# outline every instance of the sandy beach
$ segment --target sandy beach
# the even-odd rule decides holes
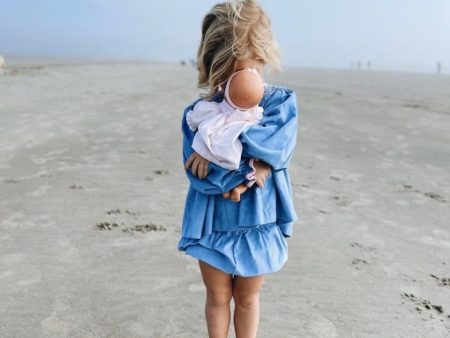
[[[17,62],[8,59],[8,72],[0,77],[0,337],[207,337],[204,309],[205,292],[196,259],[177,251],[183,207],[188,184],[181,161],[181,115],[184,107],[198,97],[195,68],[167,63],[79,63]],[[423,74],[333,70],[291,69],[268,79],[269,83],[284,85],[297,91],[300,112],[298,145],[290,168],[298,217],[289,245],[289,259],[281,271],[267,276],[261,295],[261,312],[259,334],[260,338],[317,337],[384,337],[450,337],[450,76]],[[231,324],[230,338],[235,335]]]

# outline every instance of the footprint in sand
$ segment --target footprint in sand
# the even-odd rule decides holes
[[[423,191],[417,189],[413,189],[413,186],[409,184],[403,184],[401,189],[396,191],[399,192],[409,192],[421,194],[426,197],[429,198],[430,198],[443,203],[447,203],[448,201],[442,196],[434,192],[421,192]]]
[[[340,206],[344,207],[350,205],[351,202],[349,200],[347,196],[334,196],[330,198],[334,200],[335,200],[337,205]]]
[[[363,251],[371,253],[375,255],[377,254],[375,253],[378,249],[376,247],[372,247],[366,246],[357,241],[350,243],[350,247],[357,248]],[[352,264],[356,269],[360,270],[362,266],[369,264],[371,263],[369,262],[364,259],[358,258],[356,258],[352,260]]]
[[[118,225],[117,223],[101,222],[102,223],[98,223],[94,226],[99,230],[113,230],[113,229],[118,227]]]
[[[352,260],[352,264],[355,268],[359,270],[363,264],[364,265],[368,264],[370,263],[366,261],[366,260],[358,258],[356,258]]]
[[[353,242],[349,244],[351,245],[350,246],[362,249],[362,250],[372,252],[372,251],[376,251],[378,249],[375,247],[367,247],[362,244],[358,242]]]
[[[419,109],[428,110],[429,108],[429,107],[418,103],[410,102],[402,105],[403,107],[408,108],[415,109]]]
[[[140,224],[136,224],[131,226],[127,226],[128,221],[127,221],[126,217],[123,220],[123,216],[131,216],[136,221],[141,214],[140,211],[134,212],[117,208],[106,211],[106,215],[110,216],[114,221],[104,221],[96,224],[95,227],[98,230],[111,230],[118,229],[120,223],[122,232],[133,234],[137,232],[144,233],[152,231],[168,231],[164,226],[150,223]]]
[[[433,274],[430,274],[431,277],[435,279],[439,286],[448,287],[450,287],[450,277],[444,277],[440,278],[437,276]]]
[[[440,318],[443,322],[445,318],[450,321],[450,314],[446,314],[444,309],[442,305],[437,305],[433,304],[428,300],[418,297],[411,293],[404,292],[401,295],[402,298],[410,301],[416,306],[415,308],[417,312],[424,315],[428,314],[430,318],[434,318],[434,314],[436,314],[444,318]],[[404,304],[404,302],[401,303]]]
[[[164,231],[168,230],[163,226],[161,225],[149,224],[145,224],[141,225],[137,225],[123,229],[122,230],[123,232],[130,233],[138,232],[145,233],[151,231]]]
[[[425,196],[436,200],[444,203],[447,203],[447,201],[440,195],[436,193],[432,192],[427,192],[423,193]]]
[[[107,215],[114,215],[125,214],[130,215],[135,217],[140,216],[140,212],[132,212],[128,210],[123,210],[123,211],[120,209],[114,209],[106,212]]]
[[[21,182],[17,179],[7,179],[3,181],[6,183],[13,184],[17,184]]]
[[[170,175],[170,171],[166,170],[155,170],[154,173],[158,175],[165,176],[166,176]]]

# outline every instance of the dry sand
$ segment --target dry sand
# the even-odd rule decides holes
[[[9,60],[9,74],[0,77],[0,337],[207,337],[204,316],[205,293],[196,259],[177,251],[184,200],[188,184],[181,165],[181,110],[197,96],[195,69],[171,64],[132,63],[76,64],[19,64]],[[450,332],[450,76],[348,71],[290,70],[269,82],[291,86],[298,94],[300,111],[299,143],[290,170],[294,187],[295,203],[299,218],[289,242],[289,260],[281,271],[267,276],[261,297],[260,337],[446,337]]]

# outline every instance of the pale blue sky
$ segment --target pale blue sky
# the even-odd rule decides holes
[[[282,49],[284,65],[319,67],[348,68],[352,62],[360,60],[364,63],[370,59],[375,69],[390,69],[434,72],[437,61],[442,61],[445,72],[450,72],[450,0],[314,0],[305,1],[287,0],[276,1],[260,0],[261,4],[272,18],[275,35]],[[170,0],[164,1],[134,0],[0,0],[0,54],[55,56],[112,59],[142,59],[175,61],[194,58],[200,36],[201,19],[216,1],[200,0]]]

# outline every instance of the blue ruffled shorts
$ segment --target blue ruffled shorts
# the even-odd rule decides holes
[[[223,271],[234,276],[236,275],[246,277],[254,276],[276,272],[282,268],[288,258],[288,244],[279,226],[275,223],[269,223],[267,224],[244,227],[233,226],[229,227],[225,230],[214,230],[210,235],[204,235],[201,239],[181,238],[178,244],[178,249]]]

